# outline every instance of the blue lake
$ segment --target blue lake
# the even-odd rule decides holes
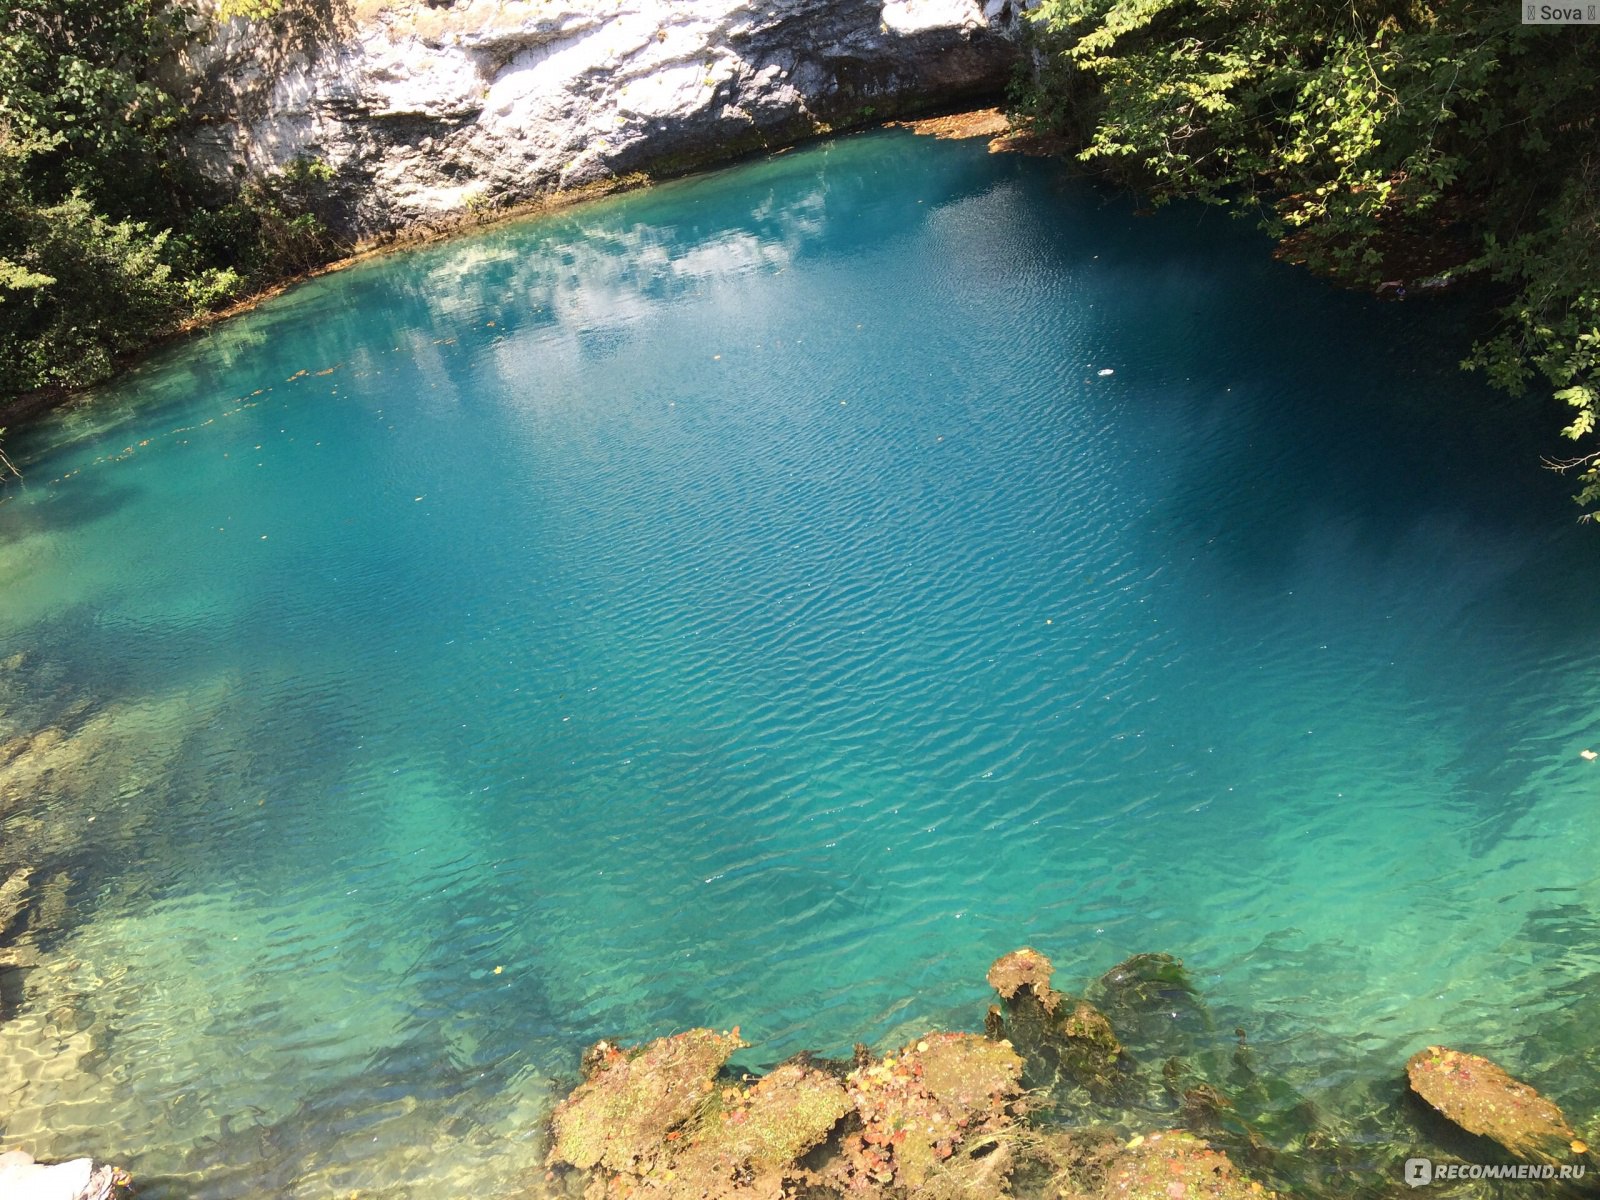
[[[1600,741],[1600,534],[1576,524],[1566,482],[1538,468],[1550,421],[1456,369],[1468,342],[1453,306],[1346,295],[1280,263],[1245,224],[1186,207],[1148,216],[1045,162],[892,131],[857,136],[367,263],[310,283],[159,358],[98,398],[9,437],[27,482],[0,502],[1,739],[45,727],[62,733],[0,773],[32,798],[0,827],[0,862],[28,855],[56,898],[34,930],[45,964],[12,982],[0,1031],[0,1131],[41,1156],[90,1152],[128,1161],[156,1197],[506,1195],[542,1175],[540,1122],[590,1041],[741,1024],[748,1066],[982,1023],[987,963],[1023,942],[1049,953],[1070,989],[1139,950],[1179,954],[1224,1030],[1245,1027],[1259,1060],[1351,1121],[1390,1102],[1406,1055],[1435,1040],[1493,1054],[1580,1113],[1600,1110],[1600,1079],[1572,1076],[1600,967],[1600,767],[1579,754]]]

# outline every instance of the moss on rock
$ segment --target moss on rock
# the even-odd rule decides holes
[[[602,1167],[615,1172],[645,1173],[668,1145],[669,1136],[694,1117],[715,1087],[714,1077],[731,1055],[744,1044],[737,1035],[697,1028],[626,1051],[601,1041],[585,1055],[586,1079],[555,1111],[552,1121],[553,1143],[548,1161],[587,1169]]]
[[[845,1081],[861,1124],[861,1130],[842,1139],[842,1153],[833,1165],[829,1182],[843,1191],[855,1192],[892,1185],[909,1191],[920,1188],[955,1158],[962,1144],[1007,1128],[1013,1123],[1012,1105],[1021,1095],[1022,1062],[1011,1046],[976,1034],[931,1033],[879,1062],[857,1067]]]
[[[1053,966],[1049,958],[1030,947],[1023,947],[998,958],[990,967],[986,977],[989,984],[1009,1004],[1031,994],[1048,1012],[1054,1012],[1060,997],[1050,986],[1053,975]]]
[[[782,1195],[786,1181],[798,1173],[798,1160],[824,1141],[853,1107],[840,1079],[801,1060],[780,1066],[747,1089],[732,1086],[716,1089],[692,1128],[677,1136],[669,1163],[655,1181],[655,1190],[668,1197]]]
[[[989,968],[987,979],[1007,1005],[1004,1016],[992,1008],[985,1029],[994,1038],[1011,1031],[1019,1045],[1050,1074],[1063,1075],[1098,1098],[1107,1098],[1124,1082],[1126,1062],[1122,1044],[1107,1017],[1087,1000],[1076,1001],[1050,986],[1054,968],[1047,957],[1025,946],[998,959]]]
[[[1133,1137],[1107,1170],[1096,1200],[1259,1200],[1276,1195],[1238,1171],[1228,1156],[1190,1133],[1174,1130]]]
[[[1432,1045],[1409,1059],[1406,1070],[1411,1089],[1441,1115],[1466,1131],[1492,1139],[1518,1158],[1537,1163],[1572,1162],[1581,1152],[1574,1147],[1577,1136],[1558,1106],[1529,1085],[1516,1079],[1486,1058]]]

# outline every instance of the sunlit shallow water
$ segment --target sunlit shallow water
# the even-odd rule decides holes
[[[159,1196],[507,1194],[537,1177],[541,1118],[591,1040],[741,1024],[750,1066],[981,1021],[988,961],[1024,941],[1050,953],[1069,988],[1139,949],[1179,953],[1226,1031],[1242,1025],[1262,1058],[1335,1111],[1386,1103],[1407,1054],[1439,1039],[1496,1054],[1582,1111],[1600,1108],[1600,1084],[1576,1075],[1600,948],[1594,856],[1600,771],[1578,753],[1600,739],[1596,534],[1575,526],[1562,482],[1538,471],[1530,417],[1455,370],[1463,339],[1450,309],[1340,294],[1286,267],[1240,224],[1182,209],[1149,218],[1038,161],[887,132],[849,139],[361,266],[310,284],[166,356],[87,407],[11,437],[28,482],[0,504],[0,658],[10,661],[0,734],[63,729],[5,828],[0,860],[34,862],[55,888],[30,919],[46,964],[10,987],[0,1037],[0,1125],[9,1144],[128,1160]]]

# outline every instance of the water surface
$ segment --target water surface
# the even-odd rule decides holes
[[[988,961],[1024,941],[1050,953],[1069,988],[1140,949],[1181,954],[1225,1029],[1245,1025],[1259,1054],[1335,1109],[1383,1104],[1410,1052],[1437,1039],[1496,1054],[1579,1109],[1600,1107],[1600,1086],[1564,1075],[1599,958],[1596,772],[1600,544],[1538,462],[1537,420],[1456,370],[1463,337],[1450,309],[1342,294],[1286,267],[1244,226],[1186,208],[1148,217],[1041,162],[889,131],[835,142],[357,267],[314,282],[161,358],[94,402],[12,437],[28,483],[0,504],[0,660],[9,656],[4,735],[56,724],[68,733],[0,849],[57,882],[57,903],[32,921],[47,958],[0,1027],[6,1142],[128,1160],[159,1196],[503,1194],[529,1181],[544,1110],[590,1040],[740,1023],[750,1066],[981,1021]]]

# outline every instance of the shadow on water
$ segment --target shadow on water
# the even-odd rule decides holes
[[[92,472],[88,478],[74,479],[72,487],[48,489],[41,499],[33,494],[41,489],[30,482],[9,485],[10,492],[0,492],[0,548],[22,544],[33,538],[48,538],[52,533],[74,531],[104,520],[135,504],[146,490],[141,486],[109,472]]]

